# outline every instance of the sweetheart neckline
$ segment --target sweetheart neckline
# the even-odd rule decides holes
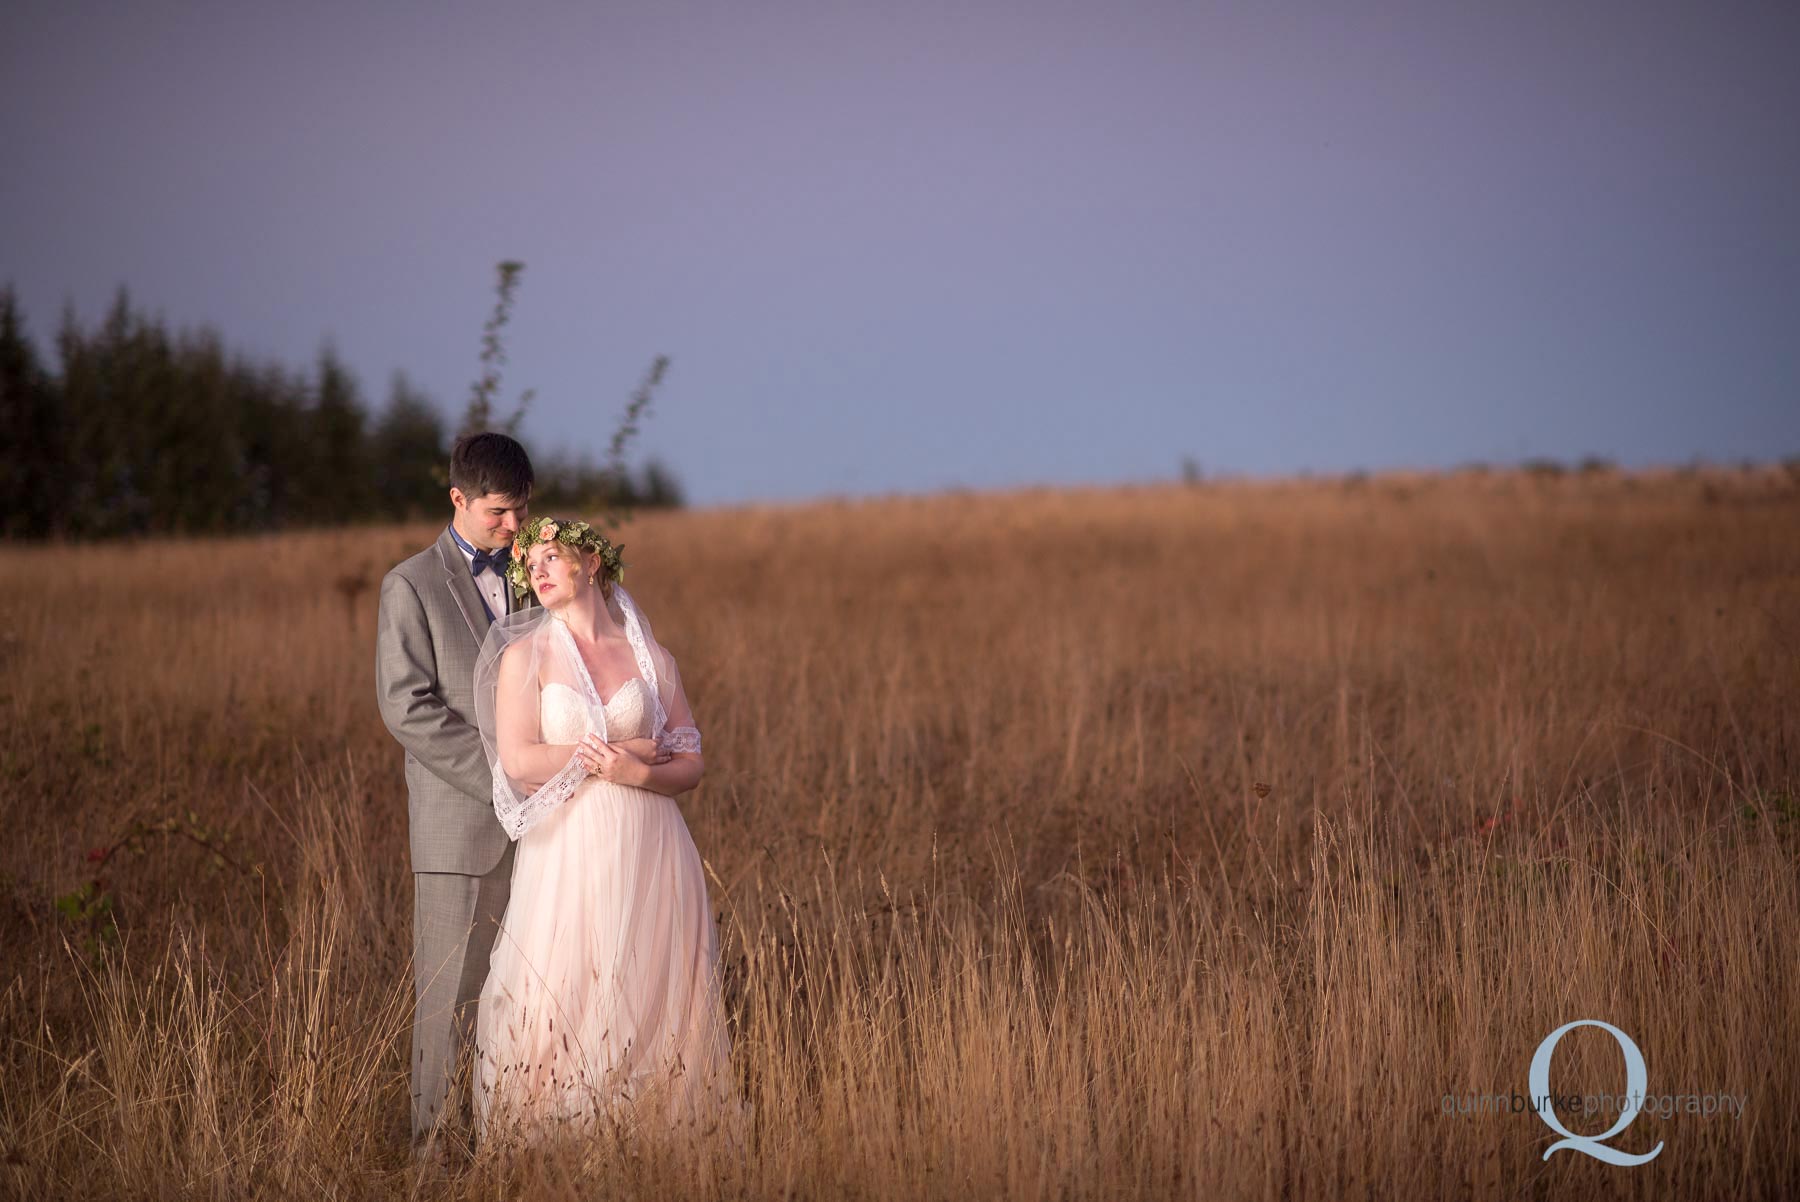
[[[602,708],[610,705],[620,697],[628,687],[634,684],[647,691],[648,687],[639,677],[632,677],[620,685],[615,691],[612,698],[601,701]],[[580,697],[582,691],[574,686],[558,681],[550,683],[544,686],[546,690],[553,687],[560,687],[566,689]]]

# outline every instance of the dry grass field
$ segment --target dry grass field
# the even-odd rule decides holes
[[[1800,1171],[1800,481],[1768,471],[1650,475],[1501,473],[924,498],[646,515],[624,531],[629,584],[680,663],[706,740],[707,780],[682,806],[712,878],[740,1080],[757,1116],[748,1157],[618,1139],[532,1150],[487,1148],[448,1175],[421,1179],[406,1151],[411,893],[400,756],[373,705],[374,583],[435,526],[84,548],[0,548],[0,1193],[20,1197],[1616,1198],[1793,1198]],[[1563,1022],[1613,1022],[1642,1048],[1652,1095],[1742,1095],[1742,1114],[1645,1113],[1610,1143],[1651,1162],[1622,1168],[1565,1149],[1533,1113],[1458,1113],[1458,1097],[1525,1092],[1533,1049]],[[1557,1046],[1552,1083],[1558,1094],[1622,1091],[1622,1054],[1606,1033],[1583,1027]],[[1558,1112],[1572,1129],[1598,1134],[1614,1116]]]

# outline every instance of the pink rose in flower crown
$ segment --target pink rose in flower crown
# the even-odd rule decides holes
[[[553,540],[559,532],[559,526],[554,522],[545,522],[541,528],[539,537],[541,541],[547,542]]]

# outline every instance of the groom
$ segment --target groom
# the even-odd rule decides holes
[[[452,520],[433,545],[394,567],[381,582],[376,672],[379,709],[389,730],[405,749],[411,862],[415,876],[414,941],[415,1013],[411,1053],[412,1130],[415,1146],[423,1144],[451,1114],[447,1104],[461,1049],[468,1043],[476,1000],[488,971],[490,952],[508,899],[514,848],[494,814],[490,771],[476,723],[473,670],[490,622],[514,608],[505,575],[514,537],[527,517],[534,472],[523,446],[503,433],[465,435],[454,446],[449,470]]]

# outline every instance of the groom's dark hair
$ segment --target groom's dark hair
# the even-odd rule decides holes
[[[498,432],[481,432],[460,437],[453,446],[449,474],[449,483],[470,499],[493,494],[524,500],[529,497],[534,481],[533,469],[524,447],[513,438]]]

